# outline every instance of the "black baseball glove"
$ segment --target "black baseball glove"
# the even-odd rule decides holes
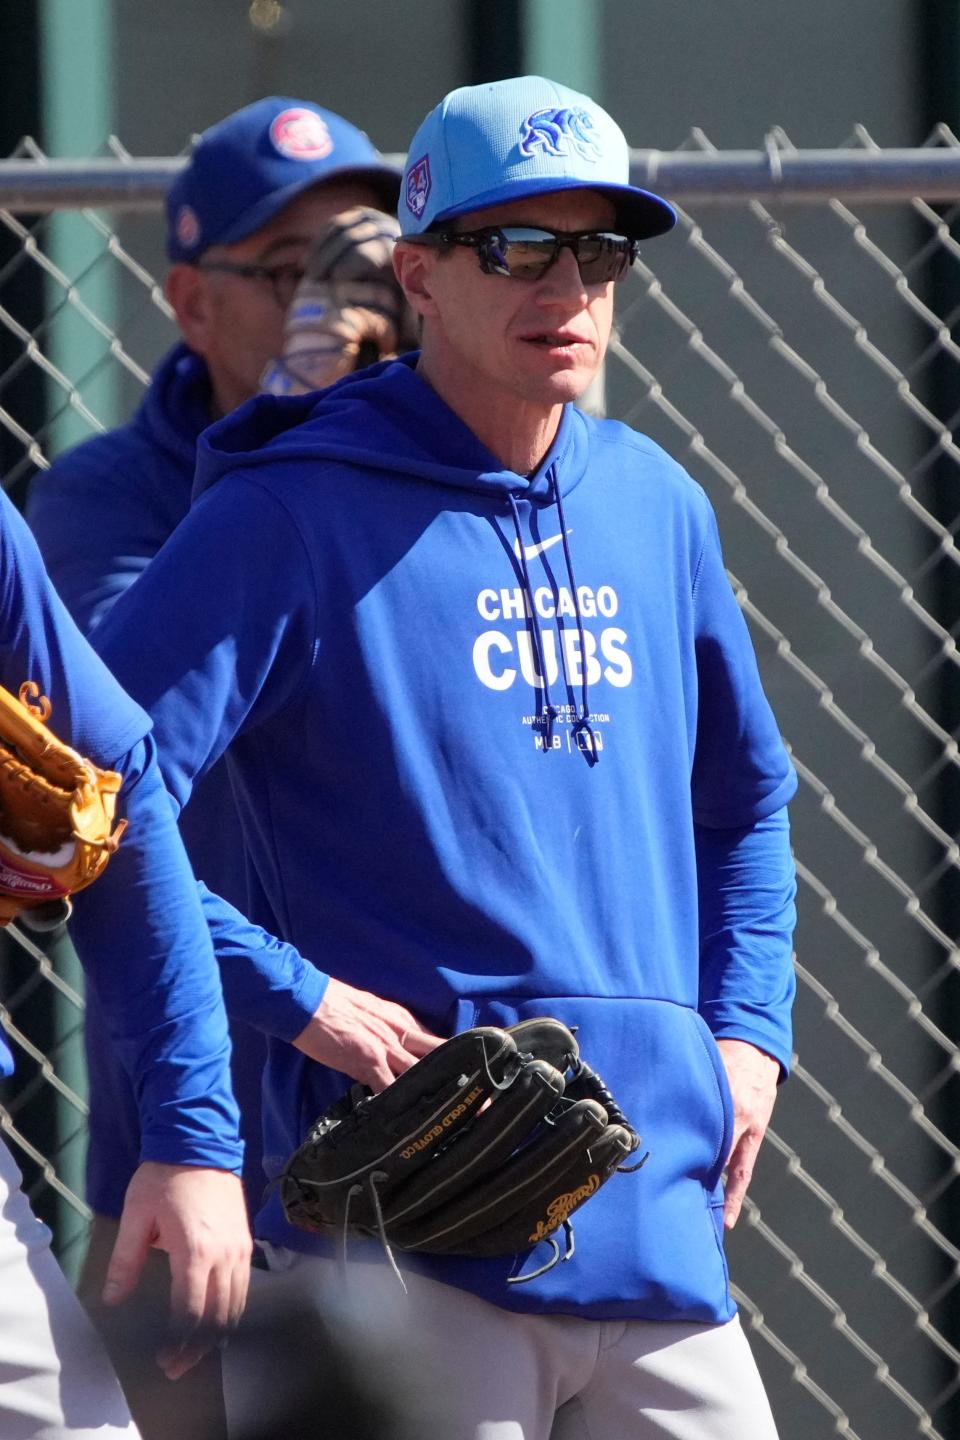
[[[460,1033],[414,1065],[378,1095],[358,1085],[320,1117],[281,1175],[281,1194],[288,1221],[306,1230],[371,1235],[400,1250],[481,1257],[511,1255],[549,1239],[554,1255],[541,1269],[513,1279],[532,1279],[561,1258],[554,1232],[564,1225],[567,1233],[566,1260],[573,1252],[570,1216],[624,1165],[641,1140],[597,1075],[581,1060],[575,1036],[556,1019],[537,1018],[503,1029],[483,1026]]]

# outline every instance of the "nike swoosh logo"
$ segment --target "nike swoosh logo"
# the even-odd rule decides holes
[[[535,558],[563,540],[563,534],[558,534],[542,542],[522,547],[522,557],[529,561]],[[521,559],[521,546],[519,540],[514,540],[514,548],[517,558]],[[573,532],[569,529],[564,533],[568,535]]]

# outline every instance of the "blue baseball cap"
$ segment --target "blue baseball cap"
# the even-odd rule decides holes
[[[617,205],[618,225],[631,238],[642,239],[665,233],[676,224],[676,211],[662,198],[629,184],[629,153],[625,137],[616,122],[592,99],[540,76],[526,76],[453,90],[423,121],[409,147],[398,211],[402,234],[411,239],[444,219],[526,196],[574,188],[592,188],[608,195]]]
[[[392,210],[398,200],[400,176],[383,158],[363,132],[341,117],[310,102],[281,97],[268,97],[246,106],[206,130],[196,141],[187,166],[172,184],[167,196],[167,253],[172,262],[193,262],[212,244],[230,244],[251,235],[303,191],[320,182],[336,179],[362,179],[380,196],[385,210]]]

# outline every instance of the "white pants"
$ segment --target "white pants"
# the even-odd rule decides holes
[[[50,1232],[33,1214],[22,1191],[20,1173],[7,1147],[0,1141],[0,1435],[5,1440],[77,1440],[138,1440],[122,1391],[93,1328],[50,1251]]]
[[[352,1332],[356,1352],[367,1357],[361,1373],[387,1375],[388,1384],[420,1424],[420,1433],[450,1440],[734,1440],[776,1440],[776,1429],[755,1363],[738,1320],[720,1326],[642,1321],[592,1321],[569,1317],[513,1314],[471,1295],[416,1275],[406,1274],[407,1296],[392,1273],[380,1264],[351,1263],[346,1300],[338,1262],[270,1250],[272,1273],[256,1270],[248,1314],[255,1319],[260,1304],[269,1304],[272,1319],[260,1329],[276,1343],[279,1295],[302,1308],[304,1300],[339,1333]],[[270,1394],[270,1358],[231,1347],[224,1357],[225,1396],[230,1440],[269,1420],[263,1397]]]

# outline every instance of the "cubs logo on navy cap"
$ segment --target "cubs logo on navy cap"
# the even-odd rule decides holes
[[[387,211],[396,206],[401,178],[385,161],[365,134],[345,119],[310,102],[270,96],[237,111],[204,132],[197,141],[185,169],[173,183],[167,197],[167,253],[173,262],[193,262],[212,244],[231,244],[255,232],[305,189],[327,180],[355,178],[369,184]]]
[[[542,77],[527,76],[454,90],[427,116],[411,142],[397,213],[404,235],[413,238],[441,220],[504,202],[563,189],[588,187],[608,194],[617,205],[618,225],[631,238],[644,239],[667,232],[676,222],[676,212],[664,199],[629,184],[629,152],[624,134],[610,115],[588,97]]]

